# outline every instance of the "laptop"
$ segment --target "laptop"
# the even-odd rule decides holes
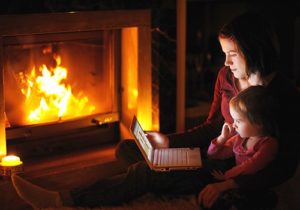
[[[157,149],[152,146],[150,142],[137,119],[134,115],[131,125],[130,129],[138,146],[146,161],[149,166],[152,170],[159,171],[182,170],[195,170],[202,167],[202,162],[200,152],[200,148],[157,148]]]

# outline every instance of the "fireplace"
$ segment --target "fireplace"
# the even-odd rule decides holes
[[[153,87],[158,87],[152,82],[151,59],[151,24],[150,10],[126,10],[122,11],[98,11],[0,16],[0,61],[1,73],[0,80],[2,87],[0,93],[0,157],[10,153],[15,153],[24,158],[48,155],[96,146],[130,137],[128,129],[132,116],[137,115],[145,129],[159,130],[157,97],[153,93]]]

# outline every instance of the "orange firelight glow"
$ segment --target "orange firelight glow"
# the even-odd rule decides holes
[[[25,105],[26,123],[43,123],[68,119],[91,114],[95,110],[95,106],[89,104],[89,99],[81,91],[75,96],[72,92],[72,88],[70,84],[67,84],[67,79],[68,71],[65,67],[61,66],[61,57],[55,54],[54,58],[56,62],[56,68],[49,68],[44,64],[40,66],[37,71],[34,66],[29,74],[19,73],[19,77],[21,82],[21,90],[26,99],[25,100]]]

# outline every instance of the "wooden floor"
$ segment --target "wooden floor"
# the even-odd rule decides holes
[[[109,145],[104,147],[85,150],[75,153],[62,155],[55,157],[27,162],[24,162],[24,174],[22,174],[26,179],[38,185],[50,190],[65,190],[87,185],[96,182],[97,180],[117,174],[124,170],[116,160],[114,155],[115,149],[115,145]],[[148,210],[152,209],[159,210],[180,210],[189,209],[191,210],[198,209],[194,196],[186,196],[167,199],[147,194],[135,200],[128,204],[112,207],[99,207],[92,210],[125,210],[129,209],[134,210]],[[279,202],[276,210],[298,210],[300,205],[300,167],[298,167],[298,171],[292,179],[275,189],[279,196]],[[0,178],[0,210],[30,210],[32,208],[21,200],[16,193],[9,178]],[[85,208],[60,208],[56,210],[88,210]]]
[[[62,190],[66,190],[87,185],[95,182],[100,179],[114,175],[124,171],[120,164],[116,161],[114,153],[115,151],[115,144],[112,145],[102,146],[98,148],[87,149],[79,152],[66,154],[38,160],[24,162],[24,172],[22,176],[33,183],[50,190],[54,190],[58,191]],[[9,178],[5,177],[0,180],[0,210],[26,210],[31,208],[19,198],[14,189]]]

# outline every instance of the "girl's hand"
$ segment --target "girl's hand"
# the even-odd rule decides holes
[[[221,171],[217,170],[213,170],[211,173],[214,178],[218,180],[225,180],[225,176],[224,175]]]
[[[231,137],[236,134],[235,130],[232,125],[233,124],[230,124],[226,122],[223,125],[222,130],[220,135],[217,139],[218,143],[223,144]]]

